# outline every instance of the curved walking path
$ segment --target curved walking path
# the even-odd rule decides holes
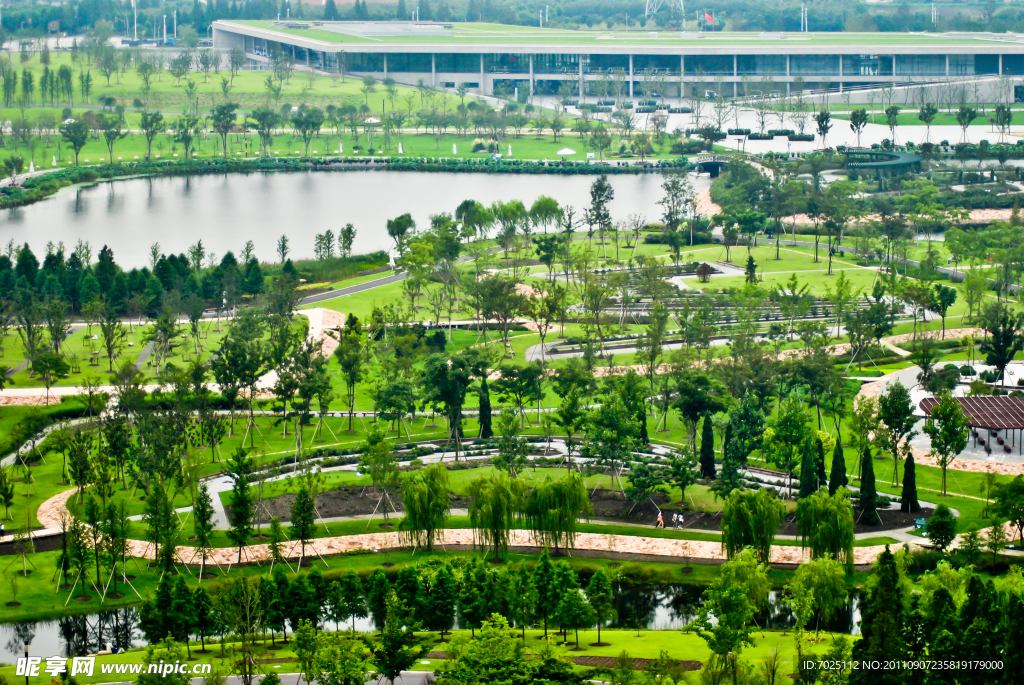
[[[579,533],[576,539],[575,550],[614,554],[628,554],[660,557],[720,561],[726,558],[721,543],[714,541],[700,541],[593,533]],[[315,538],[306,543],[306,557],[335,555],[360,551],[376,553],[410,548],[409,542],[400,532],[382,532]],[[78,490],[71,489],[58,494],[41,504],[37,512],[38,521],[48,529],[60,529],[61,513],[67,513],[66,503]],[[772,563],[799,564],[809,560],[809,550],[796,545],[777,545],[772,547],[771,558]],[[473,546],[475,542],[472,529],[445,529],[440,532],[438,545]],[[227,547],[208,549],[207,564],[233,564],[239,561],[239,548]],[[855,547],[853,553],[855,565],[871,565],[886,546]],[[534,548],[539,546],[530,531],[516,529],[510,532],[510,547]],[[270,560],[269,545],[259,544],[243,548],[242,562]],[[129,540],[129,553],[132,557],[155,559],[152,543],[140,540]],[[197,547],[178,546],[177,555],[181,563],[198,564],[200,560]],[[289,540],[283,548],[286,558],[298,558],[302,552],[301,543]]]

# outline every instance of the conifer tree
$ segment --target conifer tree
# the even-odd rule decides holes
[[[480,439],[487,439],[493,437],[491,404],[488,385],[485,374],[481,379],[480,387],[478,392],[479,400],[479,412],[480,434]],[[401,1],[400,6],[404,4],[404,0]]]
[[[322,616],[323,607],[327,604],[327,587],[326,582],[319,569],[314,568],[305,576],[311,591],[309,598],[308,609],[308,615],[315,618],[313,625],[317,627]]]
[[[370,614],[378,631],[383,632],[386,619],[387,609],[387,598],[391,589],[389,581],[382,570],[378,569],[370,576],[370,587],[367,597],[367,602]]]
[[[306,486],[302,484],[291,507],[291,537],[300,541],[301,545],[301,552],[297,568],[301,568],[305,553],[305,547],[309,539],[313,537],[315,528],[315,506],[313,497]]]
[[[422,621],[422,582],[418,566],[405,566],[399,572],[395,587],[395,594],[408,611],[410,616]]]
[[[351,619],[353,633],[355,629],[355,619],[367,617],[367,611],[363,587],[358,575],[354,571],[350,570],[340,578],[340,585],[341,601],[344,607],[344,615],[346,619]]]
[[[837,490],[848,485],[844,452],[841,442],[841,439],[837,437],[836,445],[833,452],[833,457],[829,482],[829,494],[834,495]]]
[[[208,487],[205,483],[200,486],[193,512],[196,543],[200,550],[201,557],[200,579],[205,574],[205,562],[208,550],[211,545],[214,526],[213,522],[214,512],[212,500]]]
[[[283,544],[285,540],[285,535],[279,517],[272,517],[270,521],[268,549],[272,560],[272,565],[281,564],[285,563],[283,552]]]
[[[853,670],[850,675],[850,685],[904,685],[905,673],[898,665],[906,659],[906,648],[904,637],[904,601],[901,576],[895,557],[887,546],[876,562],[873,577],[874,582],[863,604],[861,624],[862,637],[853,645],[852,658],[856,662],[873,661],[896,664],[894,668],[881,670]]]
[[[720,482],[712,485],[712,489],[717,489],[722,497],[726,497],[735,490],[743,486],[739,471],[743,461],[740,454],[742,447],[738,440],[730,440],[726,445],[721,469],[719,474]]]
[[[253,503],[252,496],[249,490],[249,483],[251,472],[251,465],[246,449],[239,447],[232,456],[229,468],[229,474],[233,481],[231,490],[232,496],[229,517],[230,527],[227,533],[229,539],[238,549],[237,563],[241,563],[243,547],[247,545],[252,535]]]
[[[193,595],[187,586],[183,575],[178,575],[176,579],[171,606],[170,621],[173,626],[172,633],[176,641],[185,643],[188,651],[188,657],[191,658],[189,635],[191,635],[195,613],[195,608],[193,602]]]
[[[1008,685],[1019,682],[1020,675],[1024,672],[1024,599],[1018,597],[1010,600],[1010,607],[1006,613],[1008,622],[1005,632],[1003,675],[1002,681],[1003,685]]]
[[[714,450],[714,437],[712,420],[710,415],[706,415],[703,419],[700,449],[700,456],[699,460],[701,477],[712,480],[716,477]]]
[[[405,0],[400,0],[397,4],[396,13],[396,19],[401,20],[406,20],[410,17]]]
[[[270,617],[276,621],[273,625],[280,628],[282,632],[284,641],[287,643],[287,631],[285,620],[287,612],[283,606],[286,598],[290,596],[290,582],[285,574],[284,569],[279,567],[274,570],[273,576],[274,582],[274,593],[277,599],[274,612]]]
[[[324,21],[335,21],[339,19],[337,8],[334,0],[326,0],[324,8]]]
[[[450,565],[446,564],[439,568],[434,577],[426,602],[426,625],[428,629],[439,631],[442,641],[446,632],[450,632],[455,623],[456,605],[458,598],[457,584]]]
[[[805,439],[801,445],[800,487],[798,497],[801,499],[808,497],[817,491],[817,484],[818,476],[817,472],[816,455],[817,452],[815,444],[809,439]]]
[[[578,594],[579,585],[578,578],[574,570],[564,561],[559,561],[555,566],[555,581],[554,585],[557,590],[557,596],[552,603],[553,611],[553,616],[558,622],[561,634],[567,642],[568,636],[567,629],[571,627],[562,622],[563,617],[559,608],[568,594],[574,593]]]
[[[604,569],[599,568],[591,578],[586,590],[587,598],[597,626],[598,639],[594,646],[604,646],[601,640],[601,626],[615,615],[614,594],[610,580]]]
[[[485,563],[477,559],[472,566],[466,568],[464,572],[464,582],[459,598],[459,603],[461,619],[459,624],[464,624],[471,628],[471,635],[475,635],[475,631],[490,615],[496,609],[494,576]]]
[[[575,649],[579,650],[579,637],[578,632],[581,627],[585,628],[591,625],[593,618],[593,612],[578,589],[565,592],[558,607],[559,622],[565,635],[566,642],[568,642],[568,630],[575,630]]]
[[[911,513],[915,513],[922,510],[917,498],[916,482],[915,461],[912,453],[909,453],[905,461],[904,472],[904,479],[901,496],[901,511]]]
[[[194,615],[193,626],[196,633],[200,636],[201,642],[201,653],[206,653],[205,642],[205,636],[213,634],[215,626],[215,620],[213,610],[212,602],[209,594],[204,587],[200,586],[193,591],[193,605]]]
[[[876,510],[877,502],[876,483],[872,457],[869,445],[865,445],[861,455],[861,484],[859,494],[859,506],[861,510],[860,521],[870,525],[877,525],[880,521]]]
[[[556,599],[558,595],[556,586],[555,569],[550,559],[546,547],[542,552],[538,563],[533,572],[533,582],[538,594],[537,615],[543,620],[545,640],[547,636],[548,620],[553,608],[557,604]]]
[[[522,629],[523,639],[525,639],[525,628],[534,621],[537,609],[538,595],[531,573],[524,563],[519,562],[509,575],[509,583],[507,589],[509,620]]]
[[[827,487],[828,483],[825,467],[825,458],[823,441],[817,437],[815,441],[816,451],[816,488]]]

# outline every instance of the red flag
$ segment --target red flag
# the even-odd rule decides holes
[[[705,21],[708,23],[714,23],[714,19],[711,15],[706,12],[705,13]]]

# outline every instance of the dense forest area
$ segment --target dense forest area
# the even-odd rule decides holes
[[[618,28],[641,27],[682,28],[682,16],[677,7],[674,13],[667,2],[658,14],[646,20],[643,0],[439,0],[362,1],[313,3],[267,0],[213,0],[206,2],[139,0],[139,34],[147,27],[147,36],[158,30],[166,14],[170,34],[176,11],[178,26],[190,26],[203,36],[215,19],[272,19],[288,17],[312,19],[373,20],[408,19],[418,9],[420,20],[497,22],[518,25],[537,25],[541,13],[546,14],[544,25],[554,28]],[[829,0],[807,2],[808,24],[810,31],[1024,31],[1024,8],[991,0],[984,3],[936,2],[936,22],[932,20],[932,3],[872,4]],[[133,24],[131,2],[112,0],[73,0],[65,4],[18,4],[6,7],[0,23],[6,38],[31,38],[55,29],[70,34],[81,34],[105,21],[120,33]],[[711,0],[686,10],[686,28],[707,30],[800,31],[800,1],[769,2],[764,0]],[[715,18],[714,24],[703,24],[704,11]]]

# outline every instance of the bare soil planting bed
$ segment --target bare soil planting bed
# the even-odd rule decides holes
[[[902,512],[895,503],[888,508],[879,508],[878,512],[881,522],[877,525],[869,525],[860,521],[861,511],[858,507],[854,506],[855,534],[904,529],[913,527],[917,518],[929,519],[935,510],[931,508],[922,508],[919,512],[913,513]],[[711,513],[684,511],[684,522],[682,527],[686,528],[713,531],[721,531],[722,516],[720,512]],[[777,531],[781,535],[800,535],[794,516],[790,514]],[[666,526],[671,528],[671,514],[676,511],[665,509]]]
[[[391,515],[392,510],[387,498],[380,502],[380,493],[375,493],[371,487],[355,486],[341,486],[322,493],[316,497],[316,505],[319,515],[325,518],[366,515],[372,514],[376,508],[377,514],[382,514],[384,506]],[[296,496],[291,492],[263,501],[269,516],[260,509],[266,523],[272,517],[277,516],[286,522],[290,517],[290,511]],[[468,506],[468,500],[453,494],[451,498],[451,508],[464,508]],[[391,493],[390,501],[399,512],[404,511],[400,493]]]
[[[655,525],[658,509],[668,504],[671,499],[666,495],[656,492],[651,499],[635,503],[624,496],[621,492],[604,489],[598,489],[589,496],[594,509],[594,519]],[[380,516],[386,505],[390,515],[392,511],[387,499],[378,506],[381,496],[370,487],[356,486],[341,486],[322,493],[316,498],[316,506],[320,517],[326,518],[367,515],[372,514],[375,509]],[[282,521],[288,521],[295,494],[289,493],[264,500],[265,511],[261,506],[262,523],[267,523],[271,517],[280,517]],[[451,494],[451,505],[453,509],[464,509],[469,507],[469,498]],[[400,515],[403,511],[400,493],[392,493],[391,500]]]

